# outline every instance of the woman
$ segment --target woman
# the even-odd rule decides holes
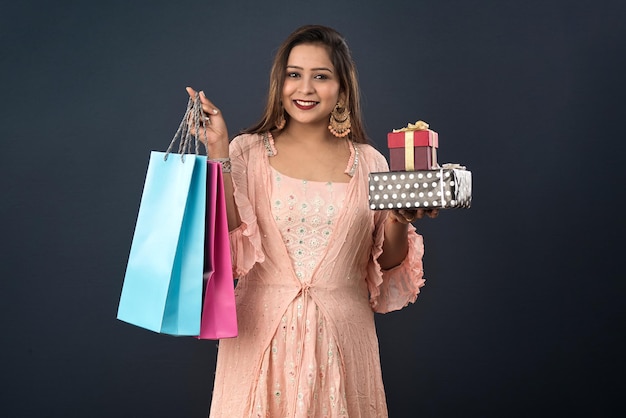
[[[436,216],[437,211],[371,211],[368,206],[368,172],[389,171],[385,158],[367,143],[361,117],[356,69],[345,41],[335,30],[321,26],[303,26],[291,34],[277,52],[271,72],[268,99],[262,120],[229,143],[226,125],[218,109],[200,92],[207,127],[199,135],[206,143],[208,156],[223,163],[234,273],[239,279],[236,290],[239,337],[220,341],[210,417],[387,417],[387,412],[373,312],[389,312],[414,302],[424,282],[422,268],[423,241],[410,222],[425,215]],[[194,98],[197,92],[188,87],[188,93]]]

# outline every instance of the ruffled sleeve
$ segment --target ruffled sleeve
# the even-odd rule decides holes
[[[408,251],[407,255],[401,264],[389,270],[382,270],[378,260],[383,251],[384,233],[384,226],[387,216],[387,211],[374,211],[374,240],[367,275],[368,288],[370,295],[370,303],[373,310],[379,313],[385,313],[401,309],[416,300],[421,288],[425,284],[422,261],[424,249],[422,236],[417,233],[414,225],[409,225],[408,234]],[[389,170],[386,161],[381,154],[371,171],[384,172]]]
[[[422,236],[416,233],[415,228],[410,224],[408,234],[408,251],[407,255],[401,264],[389,270],[382,270],[378,262],[378,258],[382,253],[382,245],[384,237],[384,229],[382,225],[377,230],[369,270],[369,277],[374,279],[369,281],[370,302],[373,310],[379,313],[385,313],[401,309],[416,300],[421,288],[425,285],[422,260],[424,250]]]
[[[230,244],[234,277],[239,277],[246,274],[257,262],[263,262],[265,258],[262,248],[261,238],[253,203],[256,197],[253,181],[255,168],[250,162],[251,143],[246,144],[245,139],[251,140],[248,135],[234,138],[230,145],[230,154],[232,169],[231,173],[234,191],[234,197],[241,221],[241,225],[230,232]]]

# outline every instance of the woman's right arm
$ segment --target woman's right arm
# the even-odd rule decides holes
[[[229,141],[226,123],[220,111],[212,102],[208,100],[203,92],[198,93],[190,87],[187,87],[187,91],[190,97],[195,98],[199,93],[203,111],[209,119],[203,128],[200,128],[200,132],[196,133],[198,137],[205,145],[210,159],[220,159],[229,158]],[[242,223],[234,199],[234,189],[231,174],[223,172],[224,187],[226,207],[228,215],[228,226],[230,231],[234,230]]]

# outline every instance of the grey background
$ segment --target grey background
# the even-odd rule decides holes
[[[319,23],[335,27],[346,36],[358,65],[368,133],[384,154],[386,132],[422,118],[440,135],[440,161],[465,163],[474,174],[474,201],[471,210],[446,211],[437,219],[418,222],[426,244],[425,268],[428,281],[417,303],[401,311],[377,317],[384,375],[391,417],[439,417],[618,416],[623,414],[624,372],[624,218],[622,214],[626,54],[626,2],[616,1],[317,1],[229,2],[105,1],[4,1],[0,7],[0,135],[4,157],[0,165],[2,241],[0,279],[2,354],[0,414],[7,417],[203,417],[208,412],[217,343],[159,335],[116,321],[116,311],[150,150],[165,150],[180,120],[186,101],[185,85],[203,89],[225,113],[232,134],[256,121],[262,110],[272,55],[282,40],[300,24]]]

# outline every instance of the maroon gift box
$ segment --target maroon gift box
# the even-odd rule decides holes
[[[409,129],[405,128],[398,131],[388,133],[387,139],[390,156],[390,171],[402,171],[429,170],[437,166],[437,158],[438,136],[437,132],[427,129]]]

